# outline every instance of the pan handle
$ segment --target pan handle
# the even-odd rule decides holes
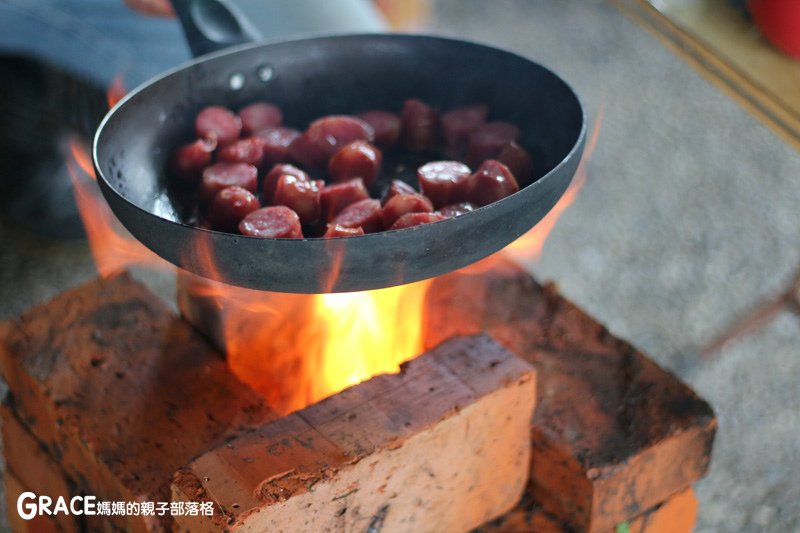
[[[261,36],[235,4],[227,0],[171,0],[173,8],[181,24],[192,54],[196,57],[235,45],[260,40]]]

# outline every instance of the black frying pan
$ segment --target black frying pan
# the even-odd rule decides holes
[[[552,71],[518,55],[470,42],[418,35],[377,34],[321,37],[282,42],[241,45],[198,58],[139,87],[117,104],[102,121],[95,138],[93,157],[102,192],[117,217],[134,236],[161,257],[190,272],[238,286],[262,290],[302,293],[341,292],[381,288],[437,276],[467,265],[498,251],[530,229],[552,208],[568,186],[581,157],[586,133],[584,112],[574,91]],[[285,122],[301,129],[315,118],[330,114],[352,113],[375,108],[399,109],[408,97],[418,97],[445,110],[460,105],[483,102],[491,107],[491,120],[507,120],[522,128],[521,144],[533,152],[538,179],[512,196],[456,218],[402,230],[337,239],[261,239],[200,229],[186,224],[171,194],[163,170],[171,149],[193,137],[193,118],[202,107],[213,104],[237,108],[257,100],[269,100],[284,109]],[[225,19],[209,26],[223,44],[247,38],[247,30],[237,35],[235,21]],[[214,48],[190,23],[179,2],[174,2],[196,53]]]

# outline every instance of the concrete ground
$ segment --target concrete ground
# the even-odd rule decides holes
[[[637,345],[665,367],[675,370],[714,406],[720,421],[710,473],[697,487],[701,503],[698,531],[800,531],[800,317],[785,311],[759,331],[726,344],[715,361],[699,362],[696,352],[736,318],[748,313],[755,305],[783,289],[800,263],[800,155],[606,2],[581,0],[443,0],[436,2],[429,32],[484,42],[519,52],[561,73],[581,95],[591,121],[604,101],[605,115],[598,144],[589,165],[589,180],[548,239],[542,259],[531,267],[538,278],[555,280],[566,294],[620,336]],[[0,224],[0,318],[7,318],[94,274],[86,245],[49,242]]]

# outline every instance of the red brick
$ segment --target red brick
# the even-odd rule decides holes
[[[0,343],[0,358],[19,418],[59,461],[68,476],[102,501],[169,501],[169,483],[175,471],[203,452],[243,428],[257,425],[276,416],[260,397],[230,374],[222,357],[188,325],[176,317],[159,298],[125,274],[105,280],[97,280],[64,293],[45,304],[28,311],[12,323],[4,343]],[[115,519],[120,526],[137,530],[168,527],[169,520],[132,517]]]
[[[672,374],[664,370],[628,344],[610,335],[607,330],[557,293],[553,287],[541,287],[530,275],[511,263],[498,261],[492,268],[470,274],[454,273],[435,280],[429,293],[426,323],[428,347],[452,336],[485,331],[536,367],[539,379],[538,402],[532,425],[533,460],[531,473],[534,499],[561,521],[578,531],[607,531],[619,523],[632,518],[690,486],[707,471],[716,424],[712,408]]]
[[[177,475],[173,487],[174,500],[214,501],[220,513],[210,520],[176,518],[182,527],[208,531],[369,531],[466,531],[512,508],[525,487],[530,453],[528,421],[534,407],[535,385],[533,369],[485,336],[454,339],[405,364],[399,374],[381,375],[267,425],[202,456]]]

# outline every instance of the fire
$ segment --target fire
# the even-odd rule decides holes
[[[71,178],[74,196],[88,240],[96,268],[101,276],[106,277],[135,265],[146,266],[152,268],[172,268],[167,263],[137,241],[122,227],[104,200],[97,184],[95,174],[88,153],[77,139],[72,139],[68,144],[67,168]]]
[[[123,98],[127,92],[124,86],[122,74],[118,74],[113,80],[106,93],[108,105],[110,109]]]
[[[561,216],[577,197],[578,193],[585,184],[588,176],[587,164],[596,146],[604,113],[604,105],[600,104],[593,130],[587,142],[585,151],[570,185],[556,204],[548,214],[528,232],[505,248],[502,252],[509,255],[515,260],[521,262],[539,260],[542,250],[547,238]]]
[[[220,320],[217,341],[223,345],[230,368],[237,377],[261,393],[278,412],[285,413],[299,409],[380,373],[397,372],[400,364],[420,354],[423,348],[421,317],[429,281],[365,292],[308,295],[265,292],[239,288],[195,276],[182,276],[182,283],[194,306],[206,306]]]

